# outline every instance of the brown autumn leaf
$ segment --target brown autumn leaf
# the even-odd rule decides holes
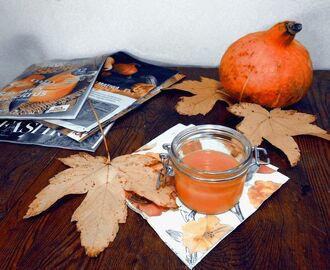
[[[330,136],[326,131],[311,123],[316,120],[316,116],[292,110],[282,110],[278,108],[271,110],[270,112],[259,105],[250,103],[239,103],[226,108],[233,114],[244,117],[244,120],[238,124],[236,128],[244,134],[250,141],[254,145],[260,145],[263,139],[265,139],[273,145],[283,151],[287,156],[291,166],[295,166],[300,159],[300,151],[298,145],[291,136],[304,135],[308,135],[317,136],[325,139],[330,140]]]
[[[149,153],[143,155],[136,154],[134,155],[125,155],[117,157],[112,160],[111,164],[120,170],[121,174],[120,175],[121,180],[124,184],[124,189],[127,191],[131,191],[149,200],[162,207],[175,208],[177,207],[175,199],[172,195],[175,190],[173,186],[165,186],[157,190],[156,187],[156,183],[158,176],[159,172],[158,167],[161,163],[159,159],[153,156]],[[141,167],[141,162],[145,166]]]
[[[181,97],[180,101],[176,104],[176,109],[179,114],[192,116],[191,115],[203,114],[202,115],[207,114],[213,107],[218,100],[224,101],[229,105],[234,104],[233,100],[230,95],[225,92],[223,86],[219,81],[205,77],[201,77],[201,81],[193,80],[186,80],[181,83],[176,84],[164,90],[172,90],[174,89],[186,91],[195,95],[188,97]]]
[[[96,256],[106,248],[115,237],[119,229],[119,223],[126,223],[127,209],[124,190],[128,190],[136,193],[144,197],[160,206],[171,208],[176,208],[175,198],[173,198],[172,194],[174,187],[169,186],[156,190],[156,183],[158,171],[152,168],[160,161],[151,156],[145,155],[126,155],[115,158],[109,163],[107,159],[103,157],[94,157],[84,153],[79,153],[59,160],[70,168],[59,173],[49,180],[49,185],[47,186],[37,194],[35,199],[29,206],[29,208],[24,218],[28,218],[39,214],[47,209],[58,200],[67,195],[72,194],[87,194],[81,205],[74,212],[71,220],[77,222],[77,228],[81,233],[81,244],[85,247],[87,256]]]

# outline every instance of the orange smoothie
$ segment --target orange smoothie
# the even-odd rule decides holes
[[[209,214],[215,214],[225,212],[231,208],[239,201],[244,185],[245,175],[244,175],[232,180],[223,182],[208,182],[195,179],[177,170],[175,172],[175,184],[178,195],[182,202],[190,208],[199,212]],[[191,168],[212,172],[226,171],[239,165],[238,161],[232,156],[217,151],[207,150],[201,150],[187,154],[183,159],[182,163]],[[218,179],[229,177],[231,175],[218,175],[213,176]],[[198,176],[205,178],[212,179],[212,176],[204,174]]]

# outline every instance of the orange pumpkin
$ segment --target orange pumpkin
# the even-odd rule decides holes
[[[311,60],[308,52],[303,45],[294,39],[295,35],[302,29],[302,25],[292,21],[287,21],[276,24],[268,30],[249,34],[239,39],[230,46],[222,57],[219,70],[221,81],[224,87],[232,97],[239,101],[245,101],[259,104],[269,108],[280,107],[284,107],[297,102],[303,97],[311,86],[313,73]]]
[[[4,88],[3,87],[2,91],[7,92],[20,92],[27,89],[34,87],[34,86],[37,80],[38,81],[42,80],[46,77],[45,76],[38,74],[34,74],[19,80],[17,80],[9,84]]]
[[[47,81],[39,85],[32,90],[33,94],[29,100],[31,102],[48,102],[56,100],[61,98],[71,93],[71,91],[75,88],[79,81],[79,76],[72,75],[70,71],[67,71],[62,73],[55,75],[47,79]]]
[[[120,74],[125,76],[129,76],[135,74],[138,70],[136,66],[137,65],[133,63],[123,64],[125,63],[120,63],[118,64],[114,64],[113,69],[116,72]]]

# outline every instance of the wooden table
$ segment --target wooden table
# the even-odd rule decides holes
[[[0,269],[185,269],[187,268],[161,240],[143,218],[129,210],[126,224],[121,225],[115,241],[97,258],[88,258],[80,244],[80,237],[75,224],[70,222],[73,211],[82,201],[84,196],[69,196],[58,202],[46,212],[37,217],[26,220],[22,219],[29,205],[40,190],[48,184],[48,179],[66,167],[57,160],[58,157],[66,157],[75,151],[48,148],[0,143]],[[272,163],[280,168],[280,172],[292,178],[256,212],[209,253],[195,269],[325,269],[330,266],[329,245],[329,224],[330,202],[329,198],[330,176],[329,169],[330,153],[329,142],[316,137],[306,136],[295,137],[301,150],[302,158],[297,167],[291,168],[284,154],[265,141],[262,146],[268,150]],[[233,127],[241,120],[226,111],[224,103],[218,102],[211,112],[204,116],[181,116],[175,112],[174,107],[180,96],[190,94],[173,90],[160,94],[139,108],[117,121],[108,136],[112,157],[132,152],[158,135],[177,123],[190,124],[220,124]],[[318,116],[317,125],[330,131],[329,116],[330,71],[315,71],[313,85],[307,96],[300,102],[291,108]],[[180,70],[190,79],[197,79],[201,76],[218,78],[217,69],[181,68]],[[105,150],[103,144],[94,155],[105,155]]]

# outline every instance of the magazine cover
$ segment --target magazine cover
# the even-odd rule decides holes
[[[100,57],[89,58],[68,60],[55,60],[40,64],[35,64],[26,69],[20,76],[0,90],[0,119],[75,119],[89,94],[89,93],[104,62],[104,58]]]
[[[96,133],[87,139],[80,143],[42,124],[33,121],[23,120],[4,120],[0,122],[0,142],[16,143],[21,144],[30,144],[43,146],[50,147],[55,147],[76,150],[80,150],[92,152],[95,152],[98,147],[103,140],[101,132]],[[113,124],[109,124],[104,130],[104,133],[107,134]]]
[[[101,123],[113,121],[127,112],[136,107],[160,92],[162,88],[169,85],[175,83],[184,77],[176,71],[143,62],[136,59],[123,52],[117,52],[107,58],[103,67],[89,96],[89,99],[99,118]],[[51,124],[60,126],[78,132],[88,132],[98,126],[90,104],[86,102],[75,120],[54,120],[46,121]]]

